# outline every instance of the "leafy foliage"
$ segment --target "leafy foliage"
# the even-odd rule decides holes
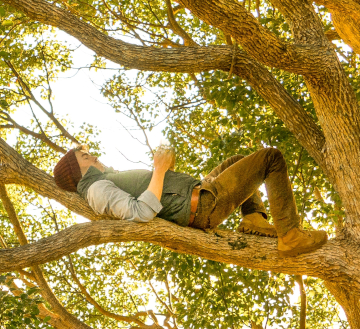
[[[43,302],[41,298],[37,296],[39,289],[35,287],[29,289],[24,293],[12,295],[12,292],[17,292],[18,291],[17,287],[13,284],[15,277],[8,275],[2,275],[0,278],[0,328],[8,329],[33,328],[52,328],[45,323],[50,320],[50,317],[46,318],[43,320],[38,317],[39,311],[38,304]]]

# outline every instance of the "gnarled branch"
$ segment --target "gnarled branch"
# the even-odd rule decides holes
[[[360,285],[359,269],[354,266],[359,260],[359,247],[350,246],[346,240],[336,239],[330,241],[323,247],[311,253],[289,258],[282,258],[278,256],[276,239],[248,235],[222,230],[217,230],[206,233],[200,230],[179,226],[161,219],[157,219],[145,224],[134,223],[123,220],[102,220],[74,225],[52,236],[40,240],[32,244],[12,249],[0,250],[0,272],[10,271],[55,260],[87,246],[96,245],[111,242],[118,242],[141,241],[153,243],[174,251],[181,253],[196,255],[211,260],[257,269],[291,274],[308,275],[343,284],[359,289]],[[347,248],[347,257],[342,256]]]
[[[133,45],[106,35],[101,32],[94,27],[82,21],[71,13],[43,0],[1,0],[4,2],[22,11],[31,18],[52,26],[57,27],[76,38],[99,55],[130,68],[134,68],[142,70],[179,72],[196,72],[214,69],[221,69],[221,63],[231,51],[230,47],[219,46],[205,47],[183,47],[175,49],[147,47]],[[315,70],[312,65],[304,65],[304,63],[313,63],[314,59],[323,59],[327,54],[327,49],[321,47],[285,44],[268,30],[260,25],[258,21],[234,0],[213,1],[209,0],[199,2],[193,1],[181,1],[182,4],[194,12],[201,19],[205,19],[203,11],[210,12],[213,17],[208,19],[209,23],[220,28],[225,32],[233,36],[244,48],[249,54],[266,65],[283,69],[296,73],[303,74],[317,73],[321,68],[326,69],[328,63],[318,60],[318,65]],[[235,10],[235,16],[229,14],[230,9]]]

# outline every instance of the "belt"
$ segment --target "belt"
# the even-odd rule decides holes
[[[191,207],[190,212],[191,210],[189,222],[188,226],[192,227],[191,226],[193,223],[195,218],[198,205],[200,189],[200,185],[198,185],[193,188],[193,189],[191,197]]]

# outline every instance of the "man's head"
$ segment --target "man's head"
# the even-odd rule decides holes
[[[88,147],[87,146],[85,147],[81,146],[81,149],[77,148],[75,152],[75,155],[81,171],[82,176],[84,176],[89,168],[91,166],[92,166],[98,169],[103,172],[104,172],[105,168],[103,164],[100,162],[96,156],[92,156],[88,151]]]
[[[100,170],[100,171],[104,171],[105,167],[99,162],[96,156],[92,156],[88,151],[87,145],[81,145],[67,152],[60,160],[57,164],[54,169],[54,173],[55,183],[61,188],[67,191],[73,192],[77,192],[77,184],[86,173],[89,167],[93,166]]]

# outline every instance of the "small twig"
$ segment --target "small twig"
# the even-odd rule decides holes
[[[24,23],[26,23],[30,21],[28,20],[24,20],[26,21],[21,21],[18,23],[14,24],[11,28],[0,41],[0,45],[16,27]]]
[[[299,153],[298,159],[297,160],[297,164],[293,173],[291,180],[291,184],[292,184],[295,178],[300,165],[302,154],[304,149],[302,146],[301,149]]]
[[[28,129],[27,128],[20,125],[16,122],[6,113],[0,110],[0,114],[4,115],[7,117],[6,118],[0,115],[0,117],[5,120],[12,123],[13,124],[1,125],[0,124],[0,128],[17,129],[24,133],[42,141],[54,150],[61,153],[65,154],[66,150],[59,146],[55,143],[50,140],[44,132],[40,133],[37,133]]]
[[[31,104],[29,100],[29,98],[26,99],[26,100],[29,106],[33,116],[40,130],[43,135],[46,135],[40,123],[40,122],[35,114]]]
[[[150,145],[149,140],[147,135],[146,130],[141,124],[138,119],[133,110],[126,104],[127,107],[129,111],[132,115],[139,128],[141,129],[145,138],[146,144],[147,145],[149,149],[153,156],[154,154],[154,152]]]
[[[258,17],[259,22],[261,20],[260,11],[260,0],[256,0],[256,10]]]
[[[198,44],[194,41],[192,39],[185,31],[186,30],[182,29],[175,19],[173,10],[171,4],[171,0],[164,0],[166,1],[167,9],[167,13],[169,24],[170,27],[172,31],[183,39],[184,43],[185,46],[196,47],[198,47]]]
[[[25,82],[12,64],[7,60],[5,60],[5,62],[10,69],[17,78],[19,84],[24,91],[24,94],[30,98],[42,111],[45,114],[52,120],[55,125],[61,132],[63,136],[67,138],[71,141],[76,144],[79,144],[75,137],[72,136],[62,125],[55,117],[51,112],[47,111],[35,97],[31,91],[29,87]]]
[[[153,10],[151,4],[149,0],[147,0],[147,4],[150,11],[153,15],[160,25],[163,25],[161,21],[154,11]],[[167,39],[168,38],[169,38],[168,34],[165,27],[163,28]]]
[[[151,288],[159,302],[161,303],[172,316],[176,316],[175,314],[169,307],[159,296],[153,286],[150,280],[148,280],[148,282]],[[130,258],[129,261],[130,263],[137,272],[138,270],[136,266]]]
[[[236,65],[236,55],[237,45],[236,41],[234,41],[233,48],[232,62],[231,65],[229,73],[227,79],[231,79],[233,74],[235,63]]]
[[[325,36],[327,37],[329,41],[338,40],[342,39],[341,38],[336,30],[329,30],[325,32]]]
[[[233,44],[233,43],[232,39],[230,35],[225,35],[225,39],[227,44],[232,46]]]
[[[0,236],[0,243],[3,248],[6,249],[8,248],[5,241],[2,236],[1,234]]]
[[[171,309],[172,310],[173,310],[172,297],[172,295],[169,283],[168,277],[168,273],[166,273],[165,282],[166,287],[168,294],[169,305]],[[177,329],[176,317],[172,317],[173,319],[174,324],[174,328],[172,329]],[[165,320],[164,323],[165,325]]]
[[[295,279],[299,286],[300,290],[301,303],[300,320],[300,325],[299,329],[306,329],[306,314],[307,302],[306,293],[302,276],[300,275],[295,275]]]
[[[143,40],[140,36],[135,30],[134,28],[122,14],[120,15],[117,13],[116,13],[110,8],[105,0],[102,0],[102,2],[104,5],[108,10],[108,11],[124,23],[134,34],[137,39],[145,46],[146,46],[145,42]]]
[[[132,163],[140,163],[144,164],[149,167],[151,167],[151,166],[142,161],[133,161],[127,158],[120,150],[116,148],[117,151],[128,161]]]
[[[146,144],[142,142],[136,137],[131,134],[128,128],[123,125],[120,121],[117,121],[126,131],[134,140],[138,141],[141,145],[146,146],[147,146]]]
[[[51,100],[52,94],[52,90],[50,84],[50,79],[49,74],[46,63],[45,56],[44,57],[43,47],[41,50],[44,66],[46,74],[46,76],[48,87],[48,100],[50,107],[50,113],[53,114],[54,112],[53,105]]]
[[[49,216],[51,218],[52,218],[55,224],[56,230],[58,234],[60,231],[57,221],[56,213],[55,212],[49,199],[48,198],[48,202],[52,212],[52,216],[50,215],[46,209],[46,208],[43,207],[43,208]]]

